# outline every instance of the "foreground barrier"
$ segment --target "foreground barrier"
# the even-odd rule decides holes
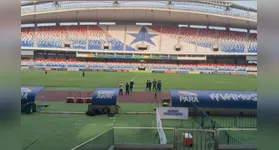
[[[166,144],[159,144],[159,137],[155,135],[157,135],[157,128],[153,127],[115,127],[95,137],[90,139],[76,147],[71,150],[101,149],[105,150],[110,149],[138,149],[144,149],[148,150],[157,147],[168,149],[177,150],[219,150],[223,149],[231,147],[238,147],[243,149],[241,150],[249,150],[255,146],[254,144],[248,143],[250,146],[243,144],[237,143],[237,141],[230,136],[222,137],[222,131],[227,131],[228,129],[213,130],[197,129],[187,129],[163,128],[166,134],[168,140]],[[183,134],[188,133],[192,135],[193,145],[191,146],[186,146],[184,142],[185,138]],[[235,131],[247,131],[249,130],[243,129],[232,129]],[[250,131],[255,132],[258,130],[256,129],[249,129]]]

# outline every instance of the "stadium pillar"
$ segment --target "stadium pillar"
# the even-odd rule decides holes
[[[229,31],[230,29],[228,24],[226,27],[226,31]]]
[[[33,5],[34,3],[34,10],[36,13],[36,1],[34,1]]]

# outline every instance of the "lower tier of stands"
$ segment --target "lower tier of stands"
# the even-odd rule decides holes
[[[87,62],[74,60],[56,59],[25,59],[21,60],[21,65],[26,66],[48,67],[65,68],[81,68],[102,69],[136,69],[139,67],[145,67],[146,69],[155,70],[193,70],[208,71],[212,71],[216,70],[221,71],[242,71],[253,70],[257,70],[257,66],[255,65],[244,65],[222,64],[212,64],[208,63],[190,64],[172,64],[150,63],[143,63],[145,64],[137,63],[130,63],[124,62],[126,63],[106,62]]]

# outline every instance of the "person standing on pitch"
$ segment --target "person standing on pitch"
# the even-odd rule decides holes
[[[82,74],[82,77],[85,77],[85,72],[83,70]]]
[[[159,80],[157,84],[157,91],[160,92],[161,92],[161,80]]]
[[[120,90],[119,91],[119,95],[123,95],[123,85],[124,87],[122,80],[119,86]]]
[[[153,85],[153,91],[155,91],[156,93],[157,89],[157,82],[154,78]]]
[[[45,74],[47,74],[47,70],[45,70]]]
[[[148,87],[150,93],[151,91],[151,89],[152,83],[149,79],[148,82]]]
[[[129,85],[130,84],[126,83],[126,95],[129,95]]]
[[[134,83],[132,79],[130,82],[130,92],[132,92]]]
[[[146,91],[148,91],[149,85],[149,80],[147,80],[146,83]]]

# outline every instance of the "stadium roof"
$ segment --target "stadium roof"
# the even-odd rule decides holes
[[[157,2],[143,1],[134,2],[122,1],[117,2],[105,1],[102,2],[98,1],[92,2],[76,1],[74,2],[64,1],[58,4],[56,3],[42,4],[46,1],[40,3],[43,5],[36,5],[37,7],[30,6],[22,7],[21,12],[22,12],[21,17],[22,24],[36,23],[71,22],[118,22],[115,24],[128,23],[135,24],[135,22],[145,22],[176,25],[178,24],[197,25],[228,27],[237,28],[252,29],[257,30],[257,24],[256,15],[248,13],[248,11],[244,11],[226,10],[226,6],[231,6],[234,4],[230,2],[210,2],[200,1],[199,3],[187,1],[188,2],[176,2],[170,3],[166,1]]]
[[[221,6],[233,8],[247,11],[256,12],[257,12],[257,9],[241,5],[230,2],[218,1],[211,1],[195,0],[155,0],[158,1],[163,1],[184,2],[193,2],[198,3],[211,4]],[[27,6],[37,4],[42,4],[49,3],[58,2],[61,0],[58,0],[54,1],[29,1],[21,2],[21,6]],[[102,2],[99,0],[83,0],[84,2],[89,1],[93,1]],[[123,1],[144,1],[142,0],[120,0]],[[108,1],[117,1],[115,0],[105,0]]]

